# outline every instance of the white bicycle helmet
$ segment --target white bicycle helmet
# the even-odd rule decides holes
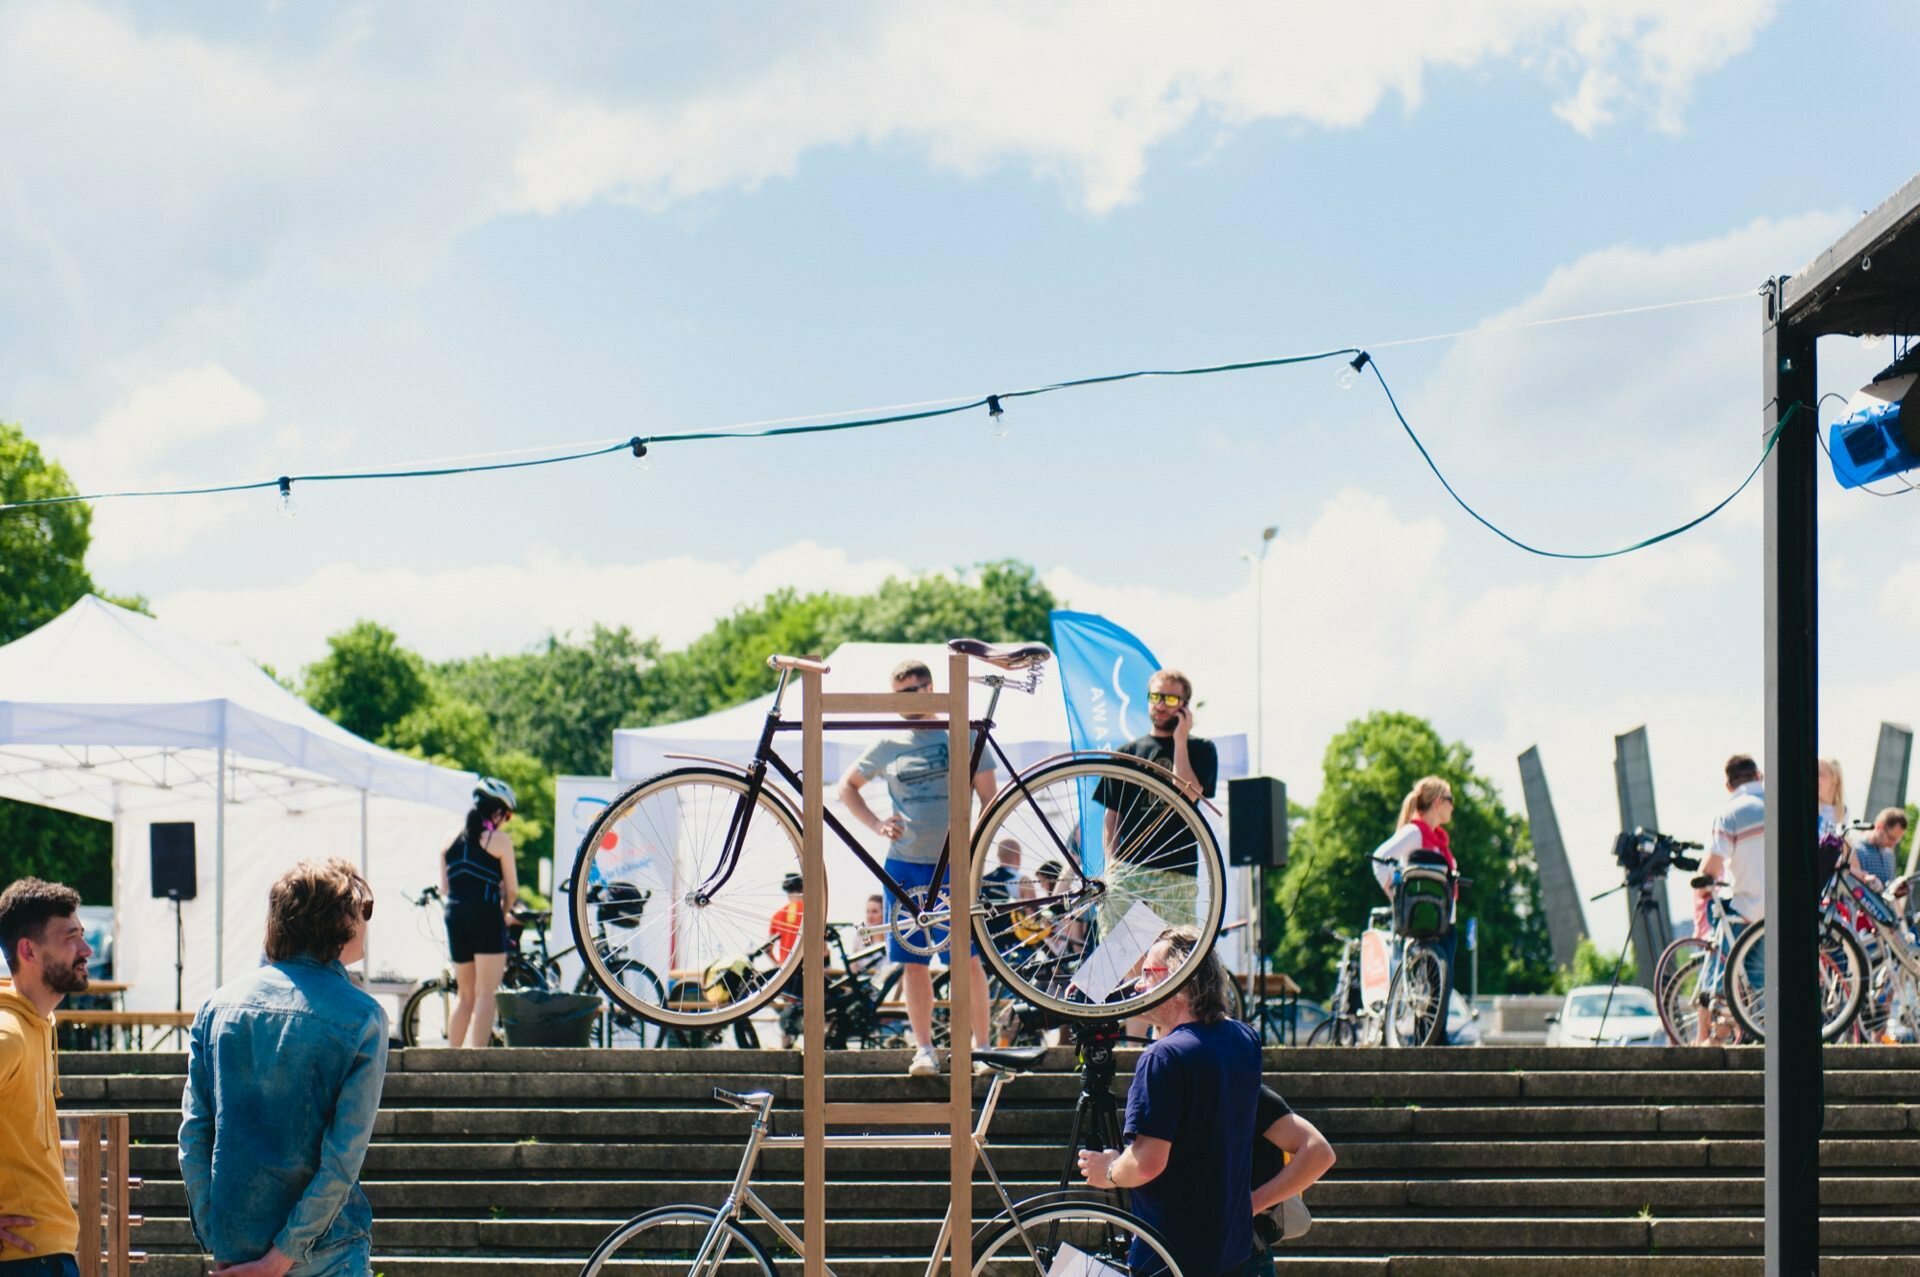
[[[503,803],[508,810],[517,812],[517,801],[513,789],[503,780],[492,777],[482,777],[473,791],[473,797],[476,803],[486,799],[490,799]]]

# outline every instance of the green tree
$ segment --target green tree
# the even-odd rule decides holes
[[[657,641],[637,639],[627,627],[611,628],[596,624],[586,638],[578,642],[551,636],[534,651],[501,656],[480,656],[444,663],[432,672],[447,698],[479,707],[492,727],[495,749],[521,751],[563,774],[608,774],[611,769],[612,731],[633,722],[643,698],[645,673],[658,655]]]
[[[0,644],[8,643],[48,622],[95,588],[83,561],[90,543],[90,507],[83,502],[65,502],[0,514]],[[15,425],[0,421],[0,502],[6,503],[75,495],[75,490],[64,469],[48,457]]]
[[[802,596],[791,590],[777,591],[723,619],[684,649],[662,655],[649,673],[639,708],[639,725],[677,721],[721,710],[771,691],[777,679],[764,662],[771,652],[824,654],[848,641],[932,643],[963,635],[993,641],[1043,641],[1049,632],[1049,613],[1059,604],[1032,567],[1008,559],[980,564],[972,573],[957,575],[934,573],[915,578],[890,578],[870,594],[854,596],[824,592]]]
[[[54,618],[96,588],[83,561],[90,544],[90,507],[82,501],[0,513],[0,644],[11,642]],[[90,903],[111,902],[111,827],[107,823],[48,808],[0,799],[0,847],[4,847],[5,878],[32,875],[68,883]],[[0,421],[0,503],[75,495],[75,489],[63,468],[44,453],[18,426]],[[143,599],[115,600],[145,610]]]
[[[1477,915],[1483,991],[1528,993],[1548,987],[1553,971],[1536,867],[1524,819],[1504,809],[1491,782],[1473,769],[1471,753],[1461,742],[1446,743],[1427,721],[1406,713],[1378,712],[1348,724],[1326,747],[1322,791],[1297,832],[1288,867],[1269,888],[1268,934],[1277,936],[1276,961],[1314,995],[1324,996],[1332,987],[1339,947],[1321,932],[1326,925],[1352,932],[1364,927],[1369,909],[1386,903],[1369,862],[1370,853],[1394,831],[1401,801],[1420,777],[1438,774],[1451,784],[1456,801],[1449,837],[1463,875],[1475,881],[1461,893],[1460,919]]]
[[[422,705],[429,697],[424,661],[415,653],[401,646],[394,632],[373,621],[362,619],[346,630],[328,638],[328,655],[304,670],[303,695],[309,704],[361,738],[380,743],[390,728]]]

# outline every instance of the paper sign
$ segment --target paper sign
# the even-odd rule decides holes
[[[1049,1267],[1046,1277],[1127,1277],[1127,1272],[1067,1243],[1061,1243],[1058,1252]]]
[[[1103,938],[1070,981],[1069,988],[1078,988],[1091,1002],[1102,1003],[1125,981],[1157,938],[1169,926],[1143,901],[1137,901],[1111,933]]]

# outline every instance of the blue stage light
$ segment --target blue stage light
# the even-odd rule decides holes
[[[1836,480],[1845,488],[1857,488],[1878,479],[1920,467],[1920,393],[1914,393],[1920,376],[1910,373],[1891,377],[1883,373],[1880,379],[1863,388],[1847,404],[1848,415],[1830,428],[1829,450]]]

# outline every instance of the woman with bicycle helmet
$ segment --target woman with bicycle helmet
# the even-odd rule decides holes
[[[518,897],[513,843],[502,827],[513,817],[517,805],[513,790],[504,781],[489,777],[478,782],[464,828],[443,853],[441,881],[449,949],[457,979],[457,998],[448,1023],[448,1045],[483,1047],[490,1043],[495,1015],[495,994],[502,980],[509,944],[507,920]]]

